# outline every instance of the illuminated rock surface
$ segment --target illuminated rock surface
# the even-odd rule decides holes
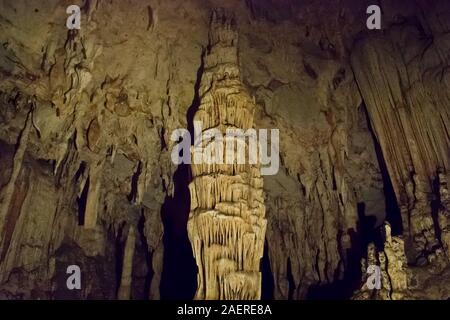
[[[239,164],[237,156],[239,143],[245,143],[244,148],[248,159],[249,139],[233,142],[232,148],[227,148],[225,143],[220,144],[215,140],[203,140],[193,146],[191,159],[194,159],[196,150],[212,145],[215,155],[215,148],[222,147],[223,164],[208,163],[194,164],[192,170],[193,180],[190,185],[191,210],[187,227],[198,269],[198,286],[196,299],[223,299],[244,300],[261,298],[261,284],[260,261],[263,255],[265,233],[266,227],[263,187],[259,164]],[[237,56],[238,38],[234,18],[227,13],[218,10],[213,12],[211,22],[208,51],[205,57],[204,71],[200,85],[200,104],[193,121],[200,121],[207,130],[215,129],[225,137],[227,129],[239,128],[245,131],[253,127],[254,102],[241,83]],[[224,161],[231,149],[234,156],[231,163]]]
[[[76,298],[135,299],[274,298],[279,299],[368,298],[387,299],[420,298],[450,298],[450,197],[449,193],[450,137],[449,61],[450,57],[450,11],[448,1],[382,1],[382,31],[366,30],[366,6],[360,1],[218,0],[166,1],[87,1],[81,6],[81,30],[67,31],[66,2],[54,0],[36,4],[24,1],[2,1],[0,14],[0,299]],[[280,133],[280,170],[274,176],[259,176],[258,165],[237,166],[233,173],[229,166],[173,165],[171,132],[179,128],[191,130],[195,119],[224,130],[233,122],[239,128],[277,128]],[[381,267],[382,290],[374,292],[364,289],[366,275],[360,264],[366,268],[373,263]],[[66,290],[66,266],[79,264],[83,277],[82,289],[76,292]],[[212,12],[221,6],[231,14],[211,25]],[[387,237],[385,223],[390,223],[391,235]],[[232,116],[220,113],[236,108]],[[232,15],[234,22],[226,29]]]

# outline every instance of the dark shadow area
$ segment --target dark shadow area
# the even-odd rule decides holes
[[[84,187],[80,196],[76,198],[78,214],[78,225],[84,225],[84,219],[86,206],[87,202],[87,198],[89,187],[89,176]],[[86,169],[86,162],[82,161],[75,175],[74,179],[74,183],[77,184],[84,173]]]
[[[135,299],[147,300],[149,296],[151,283],[154,273],[152,266],[153,253],[148,246],[147,240],[145,236],[145,220],[144,213],[142,208],[141,216],[138,223],[137,227],[138,231],[138,240],[136,246],[136,250],[133,262],[132,296],[134,300]],[[140,269],[145,269],[146,272],[136,272]]]
[[[161,299],[193,299],[197,288],[197,268],[187,231],[187,225],[190,209],[190,195],[188,186],[192,178],[189,164],[181,163],[177,168],[173,176],[174,190],[174,197],[167,196],[161,210],[161,215],[164,228],[164,236],[163,240],[164,246],[163,268],[160,288],[161,294]],[[188,130],[193,138],[194,129],[193,122],[194,116],[199,107],[200,103],[199,89],[204,68],[204,49],[201,56],[201,63],[197,73],[197,77],[194,89],[194,96],[191,105],[187,111],[187,122]]]
[[[130,202],[134,202],[136,199],[138,184],[139,176],[141,175],[142,169],[142,163],[140,160],[137,167],[132,177],[131,185],[131,189],[129,194],[127,197],[128,201]]]
[[[117,236],[115,239],[115,266],[116,274],[115,272],[116,280],[116,296],[120,286],[123,268],[123,260],[125,247],[126,235],[124,235],[124,229],[125,223],[122,223],[119,227],[118,231]],[[125,240],[121,238],[125,236]]]
[[[89,189],[90,179],[88,178],[86,182],[82,192],[80,196],[76,199],[78,207],[78,225],[80,226],[84,225],[85,219],[85,213],[87,202],[87,198]]]
[[[385,198],[386,210],[386,220],[391,224],[392,235],[399,235],[403,233],[403,229],[401,213],[398,205],[396,197],[387,167],[386,162],[383,155],[381,147],[377,139],[371,123],[369,115],[366,107],[364,104],[360,107],[365,116],[369,132],[370,132],[372,137],[377,158],[383,182],[383,189]]]
[[[345,262],[345,272],[342,280],[338,280],[338,270],[336,270],[335,278],[331,284],[312,286],[308,292],[307,298],[314,300],[340,300],[349,299],[360,286],[361,273],[360,260],[365,257],[368,244],[373,242],[377,248],[383,248],[382,231],[376,227],[377,219],[375,216],[366,216],[366,205],[363,201],[357,204],[358,220],[356,230],[350,229],[348,233],[350,237],[351,247],[345,251],[345,255],[347,258]],[[372,137],[377,158],[383,182],[383,188],[386,206],[386,220],[390,223],[393,235],[397,235],[402,233],[402,220],[396,197],[383,154],[372,127],[368,113],[365,105],[363,103],[361,109],[365,116],[368,128]],[[338,234],[338,244],[340,244],[340,240],[342,233]],[[343,248],[340,248],[341,253]]]
[[[432,184],[433,198],[431,201],[431,213],[433,221],[434,229],[436,237],[441,245],[442,245],[442,241],[441,236],[442,230],[440,229],[439,220],[439,211],[440,211],[442,207],[441,200],[440,187],[441,181],[440,183],[439,176],[440,171],[439,169],[436,173],[436,177],[433,179]]]
[[[204,63],[205,49],[202,50],[201,58],[201,62],[199,67],[197,71],[196,80],[196,82],[194,86],[194,95],[193,100],[190,107],[188,108],[186,117],[187,119],[187,128],[192,138],[194,135],[194,126],[193,119],[194,121],[194,116],[198,109],[200,104],[200,98],[199,93],[201,81],[201,78],[204,71]]]
[[[261,260],[261,267],[260,267],[262,275],[262,279],[261,298],[263,300],[272,300],[274,297],[274,281],[273,274],[271,268],[267,241],[266,239],[264,246],[264,251],[263,256]]]
[[[358,228],[361,240],[362,248],[363,251],[362,254],[365,255],[364,251],[370,243],[374,243],[377,248],[383,248],[383,240],[381,235],[380,228],[376,228],[377,218],[374,216],[367,216],[365,210],[365,204],[366,203],[362,202],[357,203],[358,221]]]
[[[365,204],[362,202],[357,204],[358,216],[358,220],[356,230],[352,229],[348,230],[348,234],[350,237],[351,247],[344,254],[347,258],[345,265],[345,270],[344,275],[341,280],[338,279],[339,271],[339,267],[336,271],[333,283],[326,285],[312,286],[308,292],[307,299],[316,300],[346,300],[350,299],[354,292],[360,288],[360,282],[362,277],[360,263],[361,259],[366,256],[367,245],[372,242],[378,247],[382,247],[382,238],[378,228],[375,227],[377,220],[375,216],[365,216]],[[342,231],[338,235],[338,244],[341,244]],[[342,252],[342,248],[338,250]]]
[[[162,207],[161,214],[164,227],[164,237],[163,239],[164,247],[163,270],[160,288],[161,292],[161,299],[193,299],[196,289],[197,284],[196,282],[197,268],[187,233],[187,224],[190,208],[190,196],[188,186],[190,179],[190,167],[186,164],[180,164],[174,175],[173,180],[175,185],[174,198],[167,197],[165,202]]]
[[[346,253],[345,272],[342,280],[337,280],[337,271],[333,283],[329,285],[313,286],[308,293],[308,299],[349,299],[352,295],[354,291],[360,287],[361,271],[360,262],[363,257],[366,257],[366,252],[368,244],[373,242],[377,248],[383,249],[382,231],[376,227],[377,219],[375,216],[366,216],[366,205],[363,201],[357,204],[358,220],[356,230],[347,230],[350,237],[351,247]],[[377,159],[382,177],[385,202],[386,220],[391,224],[392,235],[402,234],[403,229],[402,224],[402,219],[393,187],[381,148],[371,124],[369,114],[364,104],[360,107],[366,119],[367,126],[372,138]],[[338,245],[340,242],[340,238],[343,234],[338,234]]]
[[[317,285],[312,285],[309,289],[306,298],[308,300],[348,300],[356,289],[358,288],[361,275],[359,268],[359,261],[358,257],[360,252],[358,244],[353,244],[356,233],[353,229],[349,231],[349,233],[352,239],[352,245],[351,249],[347,250],[348,252],[345,271],[343,279],[339,281],[338,277],[339,267],[335,273],[335,279],[331,284]]]

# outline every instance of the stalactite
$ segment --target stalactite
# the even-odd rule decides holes
[[[7,184],[3,190],[2,199],[0,206],[0,248],[3,248],[3,236],[6,232],[3,232],[4,223],[6,222],[7,215],[10,209],[11,203],[15,189],[16,185],[16,181],[19,175],[20,171],[22,167],[23,160],[27,146],[28,141],[30,132],[32,127],[32,114],[33,110],[31,109],[28,113],[26,118],[24,127],[21,134],[17,149],[14,156],[13,168],[10,179]],[[0,252],[0,256],[3,254]]]
[[[450,141],[448,133],[450,118],[445,105],[449,98],[446,83],[430,76],[434,68],[446,64],[445,58],[433,54],[437,50],[434,44],[429,45],[418,40],[418,45],[411,49],[411,60],[406,65],[398,43],[393,43],[388,37],[382,38],[370,37],[357,43],[352,53],[352,66],[374,130],[380,144],[401,213],[404,233],[412,245],[407,259],[418,263],[423,256],[433,252],[440,246],[438,236],[435,232],[438,226],[433,220],[432,203],[433,199],[438,196],[439,190],[433,190],[433,182],[437,177],[436,171],[441,170],[445,176],[450,168]],[[402,30],[403,26],[398,26],[393,32],[409,34],[408,37],[417,37],[408,30]],[[441,80],[448,71],[442,70]]]

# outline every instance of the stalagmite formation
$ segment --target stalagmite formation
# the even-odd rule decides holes
[[[391,295],[392,299],[397,300],[403,298],[404,293],[408,288],[407,260],[405,253],[405,246],[404,241],[401,237],[391,236],[391,228],[389,224],[384,224],[385,231],[384,254],[380,252],[379,255],[380,262],[383,271],[385,271],[389,275]],[[384,279],[387,287],[386,279]],[[388,268],[385,268],[386,264]]]
[[[264,198],[259,164],[238,164],[236,156],[232,164],[217,164],[201,163],[192,165],[193,180],[189,186],[191,197],[191,210],[188,223],[188,231],[198,269],[198,284],[196,299],[259,299],[261,295],[261,284],[260,261],[262,257],[266,227]],[[217,128],[224,136],[228,128],[240,128],[244,130],[253,128],[253,113],[256,105],[241,82],[238,61],[238,38],[234,18],[221,10],[213,12],[211,20],[208,51],[205,57],[204,68],[200,88],[200,106],[194,117],[194,121],[201,121],[204,130]],[[192,156],[194,160],[199,147],[203,148],[218,141],[203,141],[192,147]],[[232,148],[236,154],[237,142]],[[246,140],[246,151],[250,148]],[[226,146],[217,144],[213,148]],[[228,157],[224,149],[224,158]]]
[[[125,300],[130,299],[131,295],[132,270],[133,262],[133,257],[135,252],[135,248],[136,236],[133,226],[129,226],[128,235],[126,241],[123,257],[122,272],[120,286],[118,292],[118,299]]]
[[[438,221],[440,233],[440,237],[446,254],[446,256],[450,258],[450,203],[449,178],[448,172],[447,175],[442,172],[439,172],[437,177],[438,197],[439,201],[436,202],[439,206],[438,213]]]
[[[403,299],[408,296],[408,283],[410,280],[408,274],[408,268],[406,259],[404,242],[401,237],[391,236],[391,226],[386,222],[383,232],[384,243],[381,249],[375,247],[373,243],[369,244],[367,250],[367,259],[363,258],[361,262],[363,278],[363,284],[361,289],[355,294],[354,299],[366,299],[397,300]],[[368,288],[368,280],[372,273],[373,285],[376,281],[380,281],[381,287]],[[378,280],[373,277],[376,276],[374,266],[379,267],[380,271]]]

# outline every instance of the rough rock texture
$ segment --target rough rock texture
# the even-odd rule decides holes
[[[255,276],[261,271],[261,298],[293,299],[350,298],[356,289],[365,298],[450,298],[450,206],[449,183],[450,137],[449,91],[450,10],[448,1],[382,1],[382,30],[366,30],[366,5],[365,1],[217,0],[161,1],[157,0],[81,1],[81,30],[68,31],[65,25],[69,2],[57,0],[39,2],[3,0],[0,5],[0,298],[66,298],[143,299],[194,298],[197,286],[196,247],[189,242],[188,223],[190,208],[195,208],[189,190],[206,201],[204,209],[213,209],[215,196],[203,191],[209,184],[197,178],[187,165],[174,166],[169,157],[175,143],[170,138],[174,128],[189,128],[199,106],[211,106],[202,96],[213,82],[214,69],[209,59],[235,59],[232,69],[240,73],[239,80],[216,79],[225,88],[210,91],[231,90],[242,83],[248,91],[248,106],[254,106],[254,128],[280,129],[280,171],[275,175],[266,177],[245,199],[264,197],[267,225],[261,270],[256,269],[263,245],[259,238],[250,269]],[[234,15],[239,40],[229,53],[207,54],[212,48],[209,35],[211,11],[221,6]],[[366,271],[361,269],[361,257],[382,268],[383,290],[373,293],[363,289]],[[82,270],[82,290],[66,290],[66,267],[77,263]],[[259,281],[254,280],[249,297],[257,298]],[[382,226],[389,221],[393,234],[389,237]],[[197,298],[230,296],[202,293]],[[191,235],[205,230],[190,227]],[[252,185],[247,181],[244,169],[242,185]]]
[[[448,127],[450,126],[448,84],[449,73],[444,66],[448,64],[450,56],[445,44],[449,40],[448,27],[430,21],[426,26],[413,21],[405,25],[391,28],[388,33],[382,37],[374,37],[358,42],[352,53],[352,66],[374,130],[382,150],[397,199],[400,205],[403,232],[411,244],[409,257],[416,260],[440,246],[440,230],[447,227],[448,222],[437,218],[443,214],[438,212],[435,203],[440,191],[439,180],[446,178],[450,163]],[[449,244],[443,241],[447,248]],[[443,49],[439,44],[444,43]]]
[[[397,16],[397,22],[382,35],[359,40],[354,47],[351,57],[354,74],[364,100],[373,129],[385,160],[401,214],[401,219],[396,231],[403,239],[387,236],[384,248],[391,285],[385,288],[390,292],[387,296],[396,299],[405,297],[403,291],[410,288],[415,290],[409,297],[419,295],[422,299],[425,295],[421,293],[424,274],[444,274],[449,261],[448,215],[447,199],[450,151],[449,127],[450,123],[449,108],[449,28],[448,19],[440,20],[449,14],[448,6],[436,4],[421,12],[419,8],[408,8],[416,16],[405,17]],[[433,294],[436,297],[448,297],[448,288]],[[444,275],[441,283],[434,286],[449,287],[448,278]],[[408,268],[407,261],[411,270],[410,280],[401,271]],[[390,8],[391,11],[405,11],[407,7]],[[386,263],[380,261],[382,267]]]
[[[377,249],[373,243],[369,244],[367,252],[367,257],[362,259],[361,264],[363,273],[369,270],[368,266],[379,266],[381,274],[381,288],[376,288],[371,291],[367,284],[368,277],[362,277],[365,282],[361,290],[355,294],[354,299],[362,299],[375,298],[385,300],[398,300],[406,297],[408,288],[408,273],[404,242],[401,237],[391,236],[391,226],[388,224],[384,224],[384,240],[383,249],[377,252]]]

